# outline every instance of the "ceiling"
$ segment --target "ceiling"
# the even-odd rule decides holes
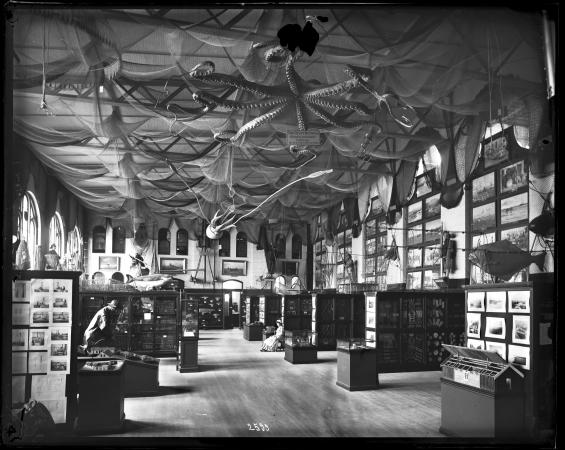
[[[60,9],[19,9],[14,12],[14,129],[46,167],[92,212],[111,218],[150,215],[158,218],[211,219],[216,211],[233,207],[240,217],[250,211],[249,218],[304,221],[343,198],[357,195],[360,189],[385,176],[394,177],[403,161],[417,161],[430,145],[449,142],[458,126],[471,116],[511,118],[513,124],[529,125],[528,98],[545,95],[540,14],[495,8],[444,8],[400,6],[336,7],[332,9],[271,8],[267,9]],[[308,19],[320,38],[311,56],[300,50],[274,53],[278,31],[286,24],[306,25]],[[291,148],[287,135],[298,130],[310,132],[319,143]],[[211,68],[207,61],[214,63],[214,74],[198,78],[191,70],[196,66]],[[213,105],[195,101],[194,94],[220,97]],[[331,168],[333,172],[298,181],[309,174]],[[302,105],[303,123],[299,120],[295,103]],[[317,98],[311,91],[329,86]],[[398,123],[404,113],[410,125]],[[229,140],[242,126],[241,137]],[[228,138],[215,141],[214,134]]]

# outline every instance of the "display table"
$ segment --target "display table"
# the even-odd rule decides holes
[[[121,431],[125,422],[124,403],[124,386],[125,382],[124,371],[124,362],[113,359],[105,361],[87,361],[78,371],[78,412],[75,427],[76,432],[98,432]]]
[[[308,330],[289,330],[285,332],[285,360],[293,364],[312,363],[317,362],[317,358],[316,333]]]
[[[377,368],[377,353],[375,341],[362,339],[337,340],[337,385],[351,391],[375,389],[379,387],[378,373]]]
[[[524,375],[512,365],[503,360],[497,353],[443,344],[451,355],[442,365],[441,390],[441,426],[439,431],[449,436],[464,437],[499,438],[518,439],[525,433],[524,422]]]
[[[248,323],[244,324],[244,331],[243,335],[244,339],[245,339],[249,341],[260,341],[262,340],[262,336],[263,326],[260,324],[246,324]]]

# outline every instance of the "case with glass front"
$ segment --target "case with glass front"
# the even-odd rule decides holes
[[[337,385],[351,391],[358,390],[365,390],[378,388],[379,384],[377,366],[377,356],[376,341],[372,339],[356,338],[349,339],[337,339]]]
[[[285,360],[286,360],[294,364],[299,363],[309,363],[317,361],[317,333],[310,330],[287,330],[285,333]]]
[[[177,321],[179,329],[179,337],[177,357],[177,370],[180,372],[193,371],[198,369],[198,338],[199,334],[198,327],[199,301],[193,296],[180,298],[179,314]]]

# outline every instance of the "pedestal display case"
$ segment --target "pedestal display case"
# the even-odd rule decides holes
[[[337,344],[337,385],[351,391],[375,389],[379,387],[376,352],[376,341],[362,338],[353,338],[344,340],[338,339]]]
[[[179,332],[179,344],[177,358],[177,369],[180,373],[198,370],[198,341],[199,337],[198,322],[198,310],[199,312],[198,300],[194,298],[180,298],[178,322]]]
[[[464,345],[464,324],[465,292],[461,289],[447,289],[443,290],[409,290],[369,292],[365,294],[366,308],[366,327],[365,338],[377,341],[377,368],[379,373],[440,370],[440,364],[447,356],[442,347],[444,343],[451,345]]]
[[[294,364],[309,363],[317,362],[317,333],[310,330],[285,330],[285,355],[284,359],[289,362]]]
[[[318,340],[319,350],[335,350],[337,345],[337,339],[361,338],[365,338],[365,298],[363,293],[344,294],[330,293],[318,293],[312,295],[312,329],[318,333]]]
[[[124,362],[115,360],[106,361],[88,361],[78,372],[78,390],[79,394],[78,409],[78,414],[75,426],[76,431],[82,433],[98,433],[116,431],[121,431],[125,423],[124,402],[125,389]]]
[[[245,322],[243,328],[243,338],[250,341],[260,341],[262,338],[262,333],[264,325],[261,321],[260,307],[261,297],[264,303],[264,298],[259,295],[248,295],[245,299]],[[264,308],[263,313],[264,315]]]
[[[442,364],[441,391],[441,432],[447,435],[461,437],[507,438],[518,439],[524,435],[524,376],[522,372],[502,358],[497,353],[457,346],[443,345],[450,355]]]
[[[65,430],[71,429],[77,415],[77,347],[81,342],[79,334],[79,319],[78,296],[80,272],[60,271],[26,271],[11,271],[12,286],[11,299],[6,300],[12,313],[3,315],[3,326],[11,331],[11,343],[3,341],[2,356],[7,363],[3,365],[3,381],[2,396],[3,404],[14,410],[21,411],[25,403],[35,400],[43,404],[51,415],[57,428]],[[21,428],[21,423],[13,425],[16,430]],[[10,426],[6,423],[5,430]]]
[[[524,409],[525,421],[524,426],[531,438],[536,439],[555,433],[556,386],[555,371],[555,307],[554,273],[529,274],[530,282],[512,283],[480,284],[465,286],[466,298],[466,347],[496,352],[506,361],[517,367],[524,375],[525,404]]]

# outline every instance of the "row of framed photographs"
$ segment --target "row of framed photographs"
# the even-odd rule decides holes
[[[512,319],[511,342],[517,344],[530,345],[530,324],[531,320],[529,315],[512,315]],[[506,317],[492,316],[485,316],[485,323],[484,338],[492,338],[506,340],[507,336],[506,325]],[[481,339],[483,334],[481,329],[482,323],[482,313],[467,313],[466,333],[468,338],[475,339]]]
[[[529,219],[528,218],[528,193],[525,192],[520,194],[500,200],[500,225],[505,225]],[[473,230],[486,230],[497,227],[495,201],[489,203],[474,207],[472,211],[472,222]]]
[[[467,312],[476,312],[519,313],[530,313],[530,290],[505,290],[501,291],[467,291]]]
[[[440,194],[437,194],[422,200],[412,203],[407,206],[407,219],[408,223],[412,223],[417,222],[425,218],[429,218],[439,216],[441,211]]]
[[[473,339],[467,339],[467,347],[470,348],[489,351],[497,353],[507,362],[527,370],[530,370],[530,347],[528,346],[515,345],[485,340]]]
[[[505,194],[511,193],[527,186],[528,182],[527,172],[524,161],[520,161],[501,168],[498,172],[498,194]],[[472,199],[473,203],[481,203],[495,197],[497,193],[495,175],[497,171],[492,171],[473,180],[472,185]]]

